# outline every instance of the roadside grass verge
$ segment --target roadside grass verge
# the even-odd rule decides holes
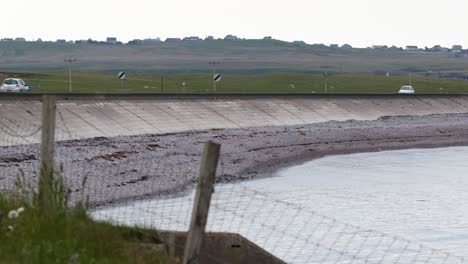
[[[81,72],[75,71],[73,75],[73,92],[84,93],[113,93],[118,92],[163,93],[209,93],[213,91],[212,74],[174,74],[162,76],[158,74],[128,74],[122,88],[116,74],[92,72]],[[222,93],[314,93],[318,94],[325,93],[325,80],[322,75],[310,74],[277,73],[261,75],[239,75],[227,74],[222,76],[222,80],[217,85],[217,92]],[[327,93],[350,93],[389,94],[397,93],[400,87],[409,83],[409,76],[392,76],[388,77],[372,75],[347,75],[336,74],[327,79]],[[39,88],[33,88],[30,92],[69,92],[69,79],[68,72],[39,72],[35,73],[19,72],[17,73],[0,73],[0,78],[16,77],[25,79],[27,83],[41,86]],[[418,94],[427,94],[468,93],[468,81],[460,79],[448,79],[413,76],[411,82]]]

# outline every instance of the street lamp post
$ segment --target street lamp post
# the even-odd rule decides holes
[[[68,58],[63,61],[69,64],[69,91],[71,94],[72,90],[72,63],[77,62],[77,58],[73,57],[70,57]]]

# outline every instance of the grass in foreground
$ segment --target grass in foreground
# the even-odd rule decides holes
[[[89,218],[85,210],[81,205],[71,210],[64,207],[49,207],[49,210],[40,209],[36,195],[30,203],[23,195],[13,194],[11,195],[0,195],[0,263],[137,263],[174,263],[167,255],[163,247],[157,245],[159,240],[157,231],[115,226],[110,224],[96,222]],[[56,201],[63,201],[60,193],[54,193]]]

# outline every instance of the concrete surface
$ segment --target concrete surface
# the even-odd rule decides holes
[[[384,116],[445,114],[452,113],[468,113],[468,95],[445,96],[304,96],[248,96],[228,97],[198,96],[190,98],[169,97],[155,100],[141,99],[119,100],[72,100],[60,101],[58,107],[57,139],[62,140],[86,138],[149,134],[159,134],[222,128],[238,128],[310,124],[329,121],[362,120],[374,120]],[[0,146],[39,142],[39,138],[41,102],[32,100],[2,100],[0,102]]]
[[[199,262],[201,264],[269,264],[283,264],[284,262],[253,243],[247,239],[238,234],[230,233],[207,233],[202,246]],[[187,237],[187,232],[163,231],[159,231],[161,239],[167,244],[171,255],[180,259],[183,259],[185,245]]]

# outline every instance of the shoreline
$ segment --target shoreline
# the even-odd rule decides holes
[[[64,141],[57,144],[57,163],[63,165],[64,169],[63,175],[73,202],[78,200],[83,190],[81,182],[86,178],[85,195],[89,196],[91,208],[110,207],[140,200],[159,198],[168,198],[180,195],[194,187],[197,179],[203,144],[208,140],[213,140],[221,144],[221,154],[217,174],[217,183],[230,183],[273,176],[279,170],[304,163],[324,156],[405,149],[468,146],[468,114],[442,114],[444,115],[383,117],[372,121],[333,121],[317,124],[282,127],[266,127],[243,129],[216,129],[207,131],[135,136],[125,136]],[[1,192],[13,190],[15,175],[20,168],[31,182],[38,181],[34,171],[38,167],[39,147],[35,145],[0,147],[0,175],[7,175],[0,178]]]
[[[276,164],[271,161],[260,165],[254,166],[253,169],[264,170],[263,174],[270,173],[275,173],[282,169],[299,165],[318,159],[330,156],[345,155],[364,153],[374,153],[388,151],[406,150],[415,149],[432,149],[454,147],[464,147],[468,146],[468,139],[458,142],[453,142],[447,141],[443,138],[439,137],[427,137],[435,142],[430,143],[416,142],[414,144],[402,145],[380,145],[369,147],[357,148],[349,149],[345,148],[341,149],[330,149],[308,155],[297,159],[291,158],[281,161],[280,165]],[[463,135],[468,137],[468,133]]]

